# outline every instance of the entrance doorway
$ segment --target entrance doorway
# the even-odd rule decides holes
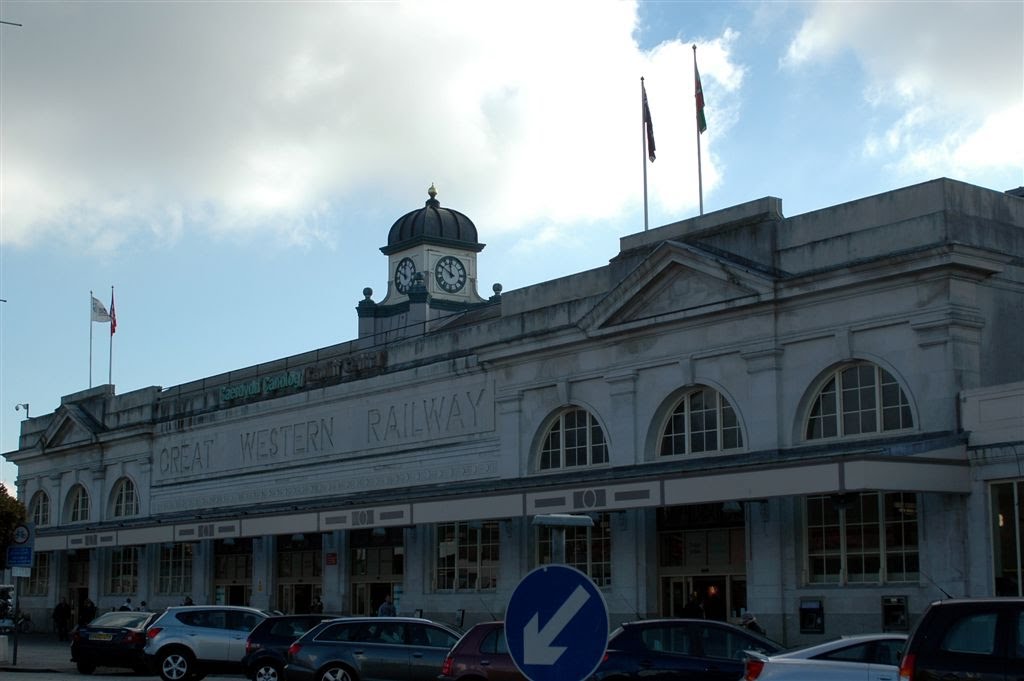
[[[277,607],[287,614],[303,614],[312,612],[312,604],[314,597],[321,597],[320,585],[302,584],[279,584],[278,589]]]
[[[395,583],[385,582],[353,583],[353,601],[352,614],[375,616],[380,605],[388,595],[394,596]]]

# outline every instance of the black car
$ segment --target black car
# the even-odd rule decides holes
[[[931,602],[910,634],[899,667],[899,681],[925,681],[970,679],[974,681],[1009,681],[1024,678],[1024,627],[1024,598],[972,598]]]
[[[288,681],[341,681],[383,679],[400,679],[404,681],[435,681],[447,653],[460,637],[460,632],[452,627],[425,619],[404,617],[360,617],[329,621],[316,626],[289,647],[285,672]]]
[[[769,654],[780,652],[784,648],[774,641],[729,623],[703,619],[654,619],[624,623],[610,635],[604,659],[591,677],[594,681],[665,678],[682,679],[700,679],[704,681],[739,681],[744,675],[744,665],[748,650]]]
[[[72,661],[76,663],[78,671],[83,674],[92,674],[97,667],[119,667],[130,668],[139,673],[148,673],[148,666],[143,650],[146,640],[145,630],[149,623],[157,617],[157,613],[133,611],[111,611],[100,615],[87,624],[78,626],[73,633],[70,647]]]
[[[245,656],[242,660],[244,674],[255,681],[278,681],[283,678],[283,670],[286,663],[285,655],[289,646],[310,629],[322,622],[339,617],[338,615],[312,614],[290,615],[272,616],[265,619],[250,632],[245,645]]]

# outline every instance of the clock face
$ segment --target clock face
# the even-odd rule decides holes
[[[452,256],[445,256],[438,261],[435,268],[435,276],[438,286],[443,290],[450,293],[458,292],[465,286],[467,278],[467,274],[465,266],[459,259]]]
[[[403,258],[396,267],[394,279],[396,290],[400,293],[407,294],[411,287],[416,270],[414,262],[409,258]]]

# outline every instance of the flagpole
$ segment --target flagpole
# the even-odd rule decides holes
[[[94,296],[92,290],[90,290],[89,311],[89,326],[90,330],[89,339],[89,388],[92,388],[92,358],[93,336],[93,305],[92,301]]]
[[[703,215],[702,169],[701,158],[701,139],[700,141],[701,132],[700,128],[699,111],[697,111],[695,117],[695,126],[697,142],[698,174],[699,201],[700,215]],[[695,78],[694,86],[695,88],[695,105],[699,105],[696,100],[697,74],[696,51],[697,47],[695,43],[693,46],[693,58]]]
[[[110,326],[108,360],[108,385],[112,385],[112,342],[114,331],[114,313],[114,287],[111,285],[111,307],[110,311],[111,317]]]
[[[646,124],[645,117],[646,117],[644,97],[645,93],[644,88],[644,78],[640,77],[642,90],[641,107],[641,119],[642,123],[641,127],[642,149],[643,181],[644,213],[644,230],[648,231],[648,204],[647,173]]]

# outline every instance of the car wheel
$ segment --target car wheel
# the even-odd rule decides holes
[[[77,668],[78,672],[85,675],[91,675],[95,670],[96,666],[92,664],[83,662],[77,662]]]
[[[188,652],[181,650],[171,650],[160,654],[158,666],[159,674],[163,681],[184,681],[193,675],[194,660]]]
[[[317,677],[319,681],[356,681],[354,676],[350,673],[348,669],[338,665],[329,665],[320,671]]]
[[[281,669],[276,665],[268,661],[257,666],[255,673],[251,678],[255,681],[281,681],[283,678]]]

